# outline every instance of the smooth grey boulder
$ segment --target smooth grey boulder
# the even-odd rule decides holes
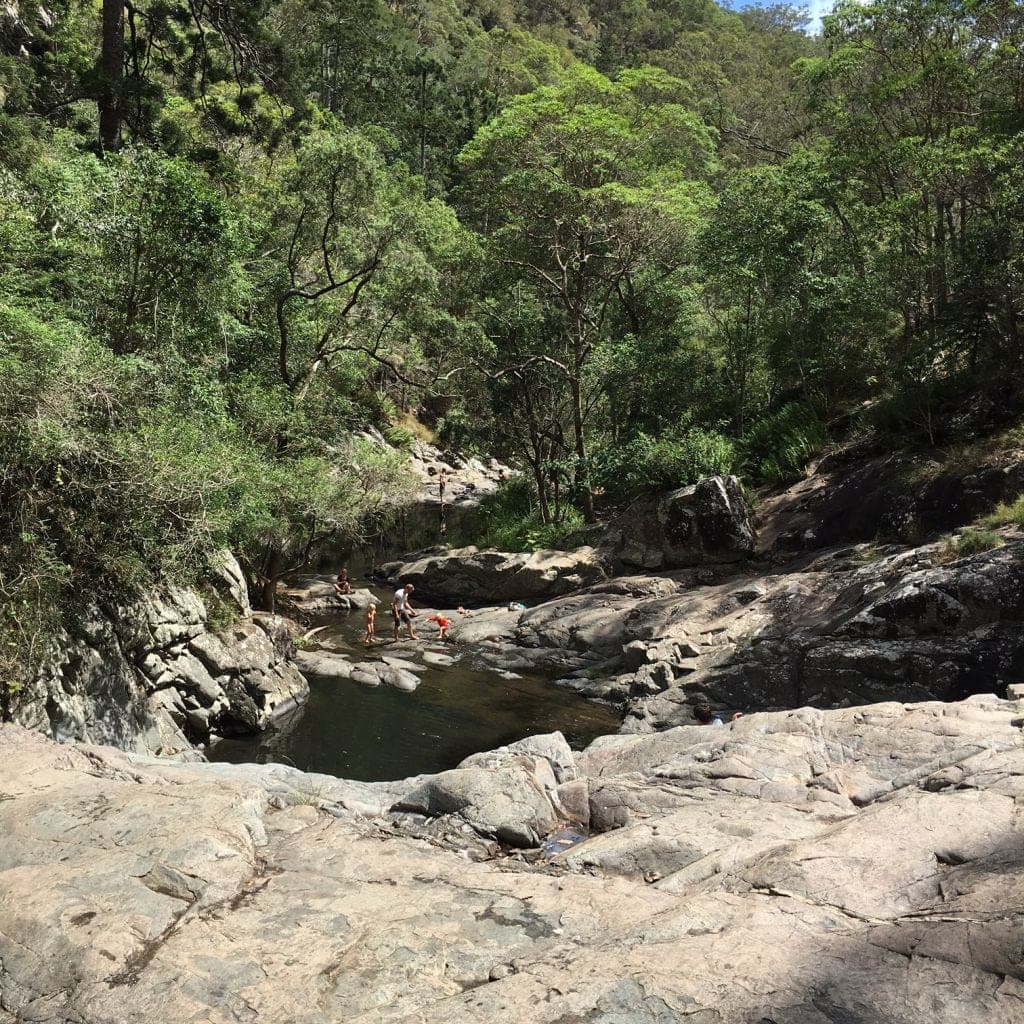
[[[422,672],[423,667],[399,658],[385,658],[379,661],[351,662],[346,655],[320,650],[316,651],[300,651],[296,656],[297,664],[305,673],[334,681],[350,680],[368,687],[376,687],[384,684],[405,692],[410,692],[416,689],[421,682],[413,668]]]
[[[420,679],[416,674],[403,668],[386,665],[382,665],[375,669],[381,681],[387,685],[404,692],[413,692],[420,684]]]
[[[497,768],[475,767],[453,769],[430,778],[397,801],[392,809],[396,811],[410,811],[432,817],[457,815],[477,832],[513,846],[533,847],[558,824],[558,818],[550,801],[535,777],[535,765],[526,761],[509,763]]]
[[[351,678],[354,666],[348,656],[340,653],[323,650],[311,650],[301,649],[296,652],[295,663],[304,674],[334,680],[345,680]]]
[[[336,574],[314,573],[307,573],[296,576],[280,586],[278,590],[292,602],[308,614],[327,612],[350,612],[363,611],[372,604],[379,604],[378,598],[369,589],[357,588],[347,595],[337,596],[334,587]]]
[[[449,667],[455,664],[457,659],[453,656],[428,650],[422,654],[424,663],[429,666],[443,668]]]
[[[402,669],[408,672],[417,673],[424,671],[424,665],[407,659],[388,655],[383,655],[380,660],[386,665],[395,668]]]

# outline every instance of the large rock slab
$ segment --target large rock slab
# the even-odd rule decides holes
[[[388,563],[375,570],[377,574],[403,584],[413,584],[419,598],[439,604],[443,607],[470,606],[504,602],[529,602],[557,597],[607,579],[607,567],[598,552],[589,546],[570,551],[543,551],[511,554],[469,547],[426,554],[412,561]]]
[[[970,458],[950,458],[948,450],[915,453],[864,450],[863,446],[854,445],[822,458],[811,475],[777,492],[763,497],[756,514],[759,550],[766,552],[808,550],[873,541],[893,541],[911,543],[973,523],[1003,501],[1012,502],[1024,489],[1024,451],[1012,444],[1001,450],[978,451]],[[983,428],[975,436],[987,436]]]
[[[726,728],[680,728],[656,735],[605,737],[569,765],[558,737],[541,737],[473,758],[450,774],[386,784],[349,783],[276,765],[178,764],[97,747],[59,746],[15,726],[0,727],[0,1019],[113,1024],[290,1020],[319,1024],[343,1020],[428,1024],[622,1022],[990,1024],[1018,1024],[1024,1002],[1024,821],[1024,703],[977,698],[958,704],[880,705],[825,712],[808,709],[750,716]],[[597,834],[543,864],[506,858],[479,860],[486,847],[457,845],[457,837],[514,770],[543,792],[589,791]],[[409,801],[442,815],[434,822],[388,808]],[[526,824],[539,809],[525,798],[506,821]]]
[[[825,552],[782,566],[695,568],[658,576],[621,577],[524,609],[488,608],[457,618],[451,634],[496,668],[559,673],[559,683],[592,697],[615,701],[626,708],[625,731],[644,732],[693,722],[693,705],[706,702],[726,714],[812,705],[824,708],[881,701],[959,700],[976,693],[1002,692],[1024,678],[1024,539],[1007,529],[1003,546],[946,564],[937,542],[913,548],[865,546]]]

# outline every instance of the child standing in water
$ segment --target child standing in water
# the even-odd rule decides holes
[[[372,645],[375,641],[375,621],[376,605],[372,603],[367,607],[366,620],[366,630],[364,640],[364,645]]]

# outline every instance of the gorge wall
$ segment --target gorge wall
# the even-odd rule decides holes
[[[271,716],[305,699],[308,685],[289,659],[291,643],[284,620],[252,612],[241,571],[232,556],[222,556],[218,581],[204,592],[171,586],[144,593],[127,593],[118,606],[92,602],[52,644],[43,672],[13,700],[12,720],[61,740],[105,744],[136,752],[187,758],[198,757],[195,745],[207,743],[211,735],[250,732],[265,727]]]

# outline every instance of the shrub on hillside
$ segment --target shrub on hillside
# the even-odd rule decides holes
[[[516,552],[533,551],[549,548],[559,548],[565,539],[583,527],[583,518],[576,508],[570,505],[561,505],[558,510],[558,521],[547,524],[543,523],[535,490],[528,478],[518,476],[508,479],[494,494],[483,497],[480,509],[485,531],[478,542],[502,551]]]
[[[997,548],[1003,546],[1003,539],[993,531],[969,528],[964,530],[957,536],[947,538],[936,551],[935,561],[940,564],[944,564]]]
[[[744,436],[741,445],[747,470],[756,480],[771,484],[785,483],[798,478],[803,474],[810,459],[828,443],[828,432],[811,409],[800,403],[792,402],[754,423]]]
[[[596,487],[604,491],[615,504],[629,500],[643,493],[668,490],[691,484],[704,477],[732,473],[736,463],[736,454],[732,441],[717,432],[691,428],[683,433],[667,433],[657,438],[641,433],[625,444],[609,443],[596,452],[593,462],[592,478]]]
[[[994,511],[983,520],[984,525],[988,527],[1010,526],[1024,526],[1024,495],[1020,495],[1012,502],[999,504]]]

